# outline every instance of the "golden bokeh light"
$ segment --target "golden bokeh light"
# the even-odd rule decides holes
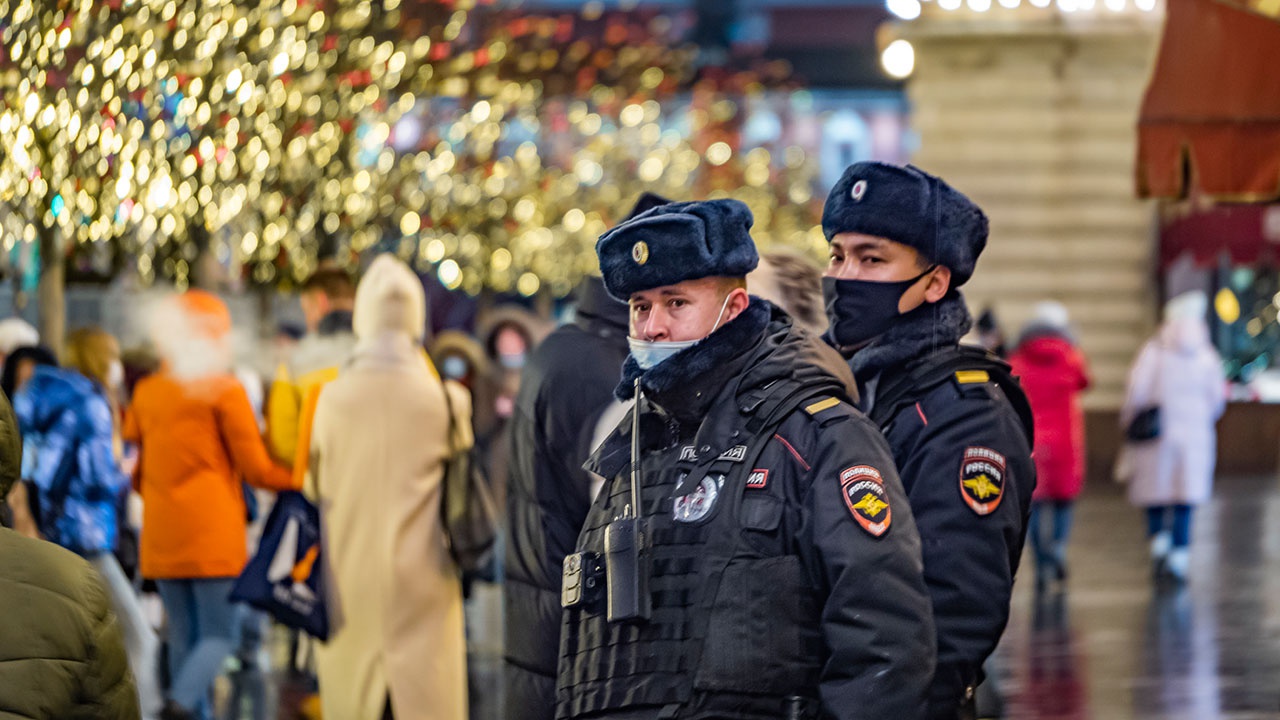
[[[609,28],[602,38],[585,30],[563,39],[564,18],[499,11],[487,3],[333,0],[321,10],[296,0],[204,0],[199,6],[175,0],[131,0],[127,2],[0,0],[7,59],[0,66],[0,199],[9,211],[0,221],[4,247],[52,240],[68,245],[69,258],[105,274],[124,264],[143,281],[193,282],[198,254],[209,251],[234,275],[258,284],[296,283],[326,254],[353,268],[370,252],[395,250],[451,288],[477,293],[486,284],[527,295],[568,292],[582,274],[595,269],[594,239],[624,216],[632,199],[645,190],[681,200],[729,193],[757,210],[756,237],[761,244],[790,243],[808,249],[815,220],[814,163],[801,148],[740,146],[735,138],[746,110],[740,96],[701,82],[691,93],[696,52],[679,44],[670,27],[597,7]],[[775,80],[755,76],[725,80],[725,87],[759,86]]]

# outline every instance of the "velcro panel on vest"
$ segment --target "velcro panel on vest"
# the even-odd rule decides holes
[[[653,545],[650,587],[653,603],[651,618],[644,624],[609,624],[602,613],[589,614],[575,610],[577,621],[568,623],[562,649],[569,653],[571,672],[566,686],[560,689],[559,700],[569,706],[571,714],[587,714],[626,707],[677,704],[688,700],[690,669],[687,647],[697,627],[695,607],[698,600],[704,559],[702,549],[711,526],[674,523],[672,501],[679,474],[669,471],[659,473],[663,481],[642,486],[643,514],[650,519]],[[584,534],[584,547],[601,548],[604,528],[631,498],[628,482],[615,482],[605,513],[594,513]]]

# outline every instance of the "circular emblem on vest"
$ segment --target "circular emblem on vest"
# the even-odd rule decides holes
[[[649,249],[646,242],[642,241],[638,241],[633,245],[632,252],[632,256],[635,262],[639,265],[644,265],[647,261],[649,257]]]
[[[868,186],[867,180],[859,180],[853,184],[851,191],[851,196],[854,201],[860,201],[864,196]]]
[[[673,502],[673,516],[675,521],[687,523],[697,522],[707,517],[712,510],[717,500],[724,476],[717,476],[717,478],[709,477],[704,477],[694,491],[686,495],[675,498]]]

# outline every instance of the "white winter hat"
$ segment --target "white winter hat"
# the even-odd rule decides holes
[[[353,319],[353,330],[358,339],[369,340],[384,332],[402,332],[419,342],[424,338],[426,323],[426,307],[425,294],[421,281],[406,264],[390,253],[376,257],[357,286]]]
[[[1204,320],[1208,310],[1208,298],[1204,292],[1196,290],[1182,293],[1166,302],[1164,309],[1164,317],[1166,321],[1173,320]]]
[[[0,354],[8,355],[19,347],[37,345],[40,340],[38,331],[26,321],[16,317],[11,317],[0,321]]]
[[[1046,327],[1058,330],[1065,331],[1069,329],[1070,321],[1068,309],[1062,304],[1055,301],[1042,301],[1034,304],[1031,324],[1042,327]]]

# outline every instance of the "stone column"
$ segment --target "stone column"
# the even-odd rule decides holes
[[[966,293],[975,315],[991,305],[1012,343],[1037,300],[1054,299],[1068,306],[1093,372],[1095,385],[1084,401],[1093,410],[1113,410],[1121,404],[1128,365],[1155,324],[1156,241],[1154,204],[1136,199],[1133,184],[1137,115],[1159,37],[1160,12],[1113,11],[1102,6],[1072,13],[1026,6],[1012,9],[997,5],[982,13],[963,8],[949,12],[927,2],[921,18],[894,28],[915,47],[916,67],[907,87],[919,149],[912,161],[969,194],[991,217],[991,238]]]

